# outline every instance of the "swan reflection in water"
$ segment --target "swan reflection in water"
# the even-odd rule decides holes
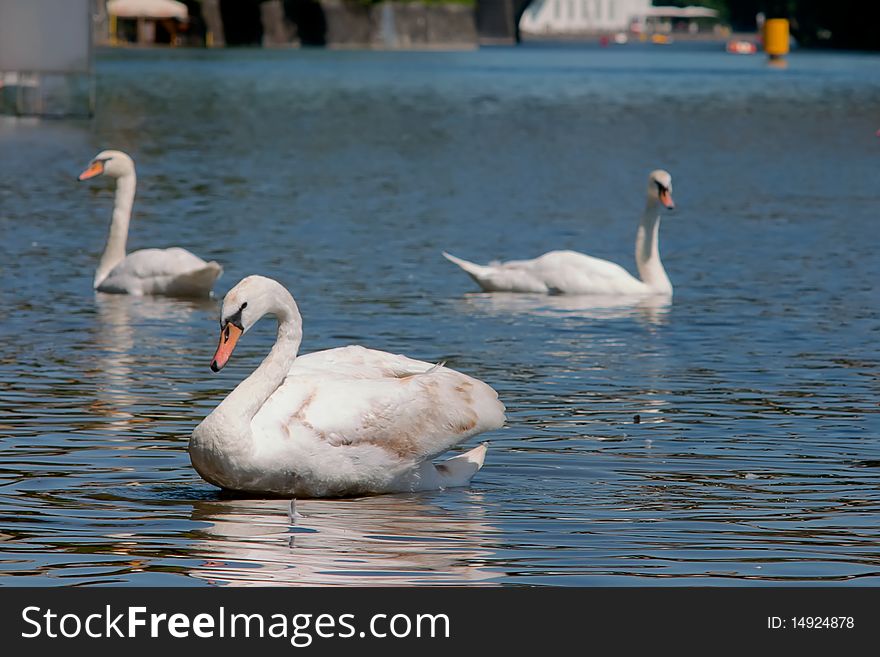
[[[112,419],[109,425],[113,431],[124,430],[132,425],[150,421],[133,413],[131,409],[146,397],[155,396],[154,370],[164,374],[190,354],[175,328],[193,324],[192,316],[197,313],[212,317],[217,313],[218,303],[215,299],[183,300],[147,296],[141,297],[126,295],[95,293],[97,319],[88,341],[88,348],[95,353],[95,363],[91,373],[95,381],[95,398],[90,407],[91,414]],[[102,421],[101,426],[107,430],[108,424]]]
[[[493,316],[505,315],[513,316],[552,317],[563,319],[579,319],[602,320],[633,318],[651,325],[661,325],[667,322],[672,303],[672,297],[667,295],[654,295],[638,297],[581,295],[557,295],[510,293],[468,293],[457,301],[468,312],[476,311]]]
[[[490,585],[503,574],[489,570],[483,563],[492,555],[491,538],[496,531],[484,517],[480,493],[461,490],[462,501],[440,507],[420,495],[389,495],[356,499],[295,501],[296,519],[290,519],[290,500],[221,500],[196,502],[192,519],[209,523],[201,532],[192,552],[206,561],[188,574],[215,584],[242,586],[290,585],[342,585],[385,586],[459,584]]]

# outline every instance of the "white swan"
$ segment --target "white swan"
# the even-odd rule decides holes
[[[237,284],[224,298],[221,314],[221,336],[211,367],[216,372],[225,365],[240,337],[264,315],[274,315],[278,321],[277,341],[261,365],[239,385],[193,431],[188,448],[194,469],[207,481],[222,488],[245,492],[314,497],[327,497],[438,489],[466,485],[484,463],[485,444],[436,465],[430,460],[473,435],[503,426],[504,408],[493,389],[482,382],[445,367],[358,346],[341,347],[297,357],[302,335],[301,317],[293,297],[278,281],[251,275]]]
[[[444,252],[444,256],[467,272],[486,292],[500,291],[538,293],[604,295],[612,296],[657,294],[671,296],[672,287],[660,259],[659,244],[660,205],[673,210],[671,175],[664,170],[654,170],[649,176],[646,206],[637,232],[635,256],[641,281],[615,263],[572,251],[552,251],[535,259],[493,263],[483,266],[461,259]]]
[[[188,297],[209,296],[215,280],[222,274],[222,267],[216,262],[207,262],[184,249],[176,247],[165,249],[144,249],[126,255],[126,245],[136,185],[136,175],[133,160],[122,151],[106,150],[98,154],[78,179],[82,181],[102,175],[117,179],[114,206],[108,239],[94,278],[94,288],[100,292],[140,295],[158,295]]]

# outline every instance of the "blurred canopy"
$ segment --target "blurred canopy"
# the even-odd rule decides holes
[[[150,18],[174,18],[185,21],[189,13],[186,5],[175,0],[108,0],[107,5],[107,12],[120,17],[131,18],[143,17]]]

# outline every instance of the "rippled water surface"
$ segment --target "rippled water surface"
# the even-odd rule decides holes
[[[92,122],[0,120],[0,582],[7,584],[481,584],[578,585],[880,582],[880,423],[878,417],[880,150],[880,59],[859,55],[794,53],[787,70],[768,70],[762,57],[734,57],[704,47],[526,48],[457,53],[370,53],[314,51],[106,52],[98,60],[98,114]],[[304,315],[305,351],[358,343],[456,367],[494,385],[510,411],[508,426],[492,434],[487,464],[469,488],[425,494],[298,502],[292,523],[289,502],[222,495],[193,472],[185,449],[190,431],[259,361],[274,339],[268,320],[252,331],[220,375],[207,369],[216,341],[217,304],[95,295],[89,288],[113,204],[109,180],[78,185],[74,177],[100,148],[129,150],[138,163],[139,185],[129,247],[181,245],[225,265],[219,296],[250,272],[276,277],[291,288]],[[553,248],[574,248],[632,267],[633,243],[647,172],[660,166],[673,172],[677,211],[663,220],[661,249],[676,291],[673,304],[616,305],[575,298],[484,294],[439,255],[442,249],[476,260],[533,256]]]

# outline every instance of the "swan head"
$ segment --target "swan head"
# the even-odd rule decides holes
[[[106,150],[97,154],[91,161],[86,169],[78,177],[78,181],[84,181],[102,175],[106,175],[112,178],[120,178],[135,172],[134,162],[131,157],[122,151],[114,150]]]
[[[275,315],[282,323],[291,320],[299,321],[299,315],[295,302],[287,289],[275,280],[257,275],[252,275],[243,279],[228,292],[223,300],[220,317],[220,335],[219,344],[211,363],[211,369],[216,373],[226,365],[240,337],[245,333],[265,315]]]
[[[650,202],[658,202],[671,211],[675,206],[672,197],[672,177],[667,171],[659,169],[652,171],[649,175],[649,180],[647,193]]]

